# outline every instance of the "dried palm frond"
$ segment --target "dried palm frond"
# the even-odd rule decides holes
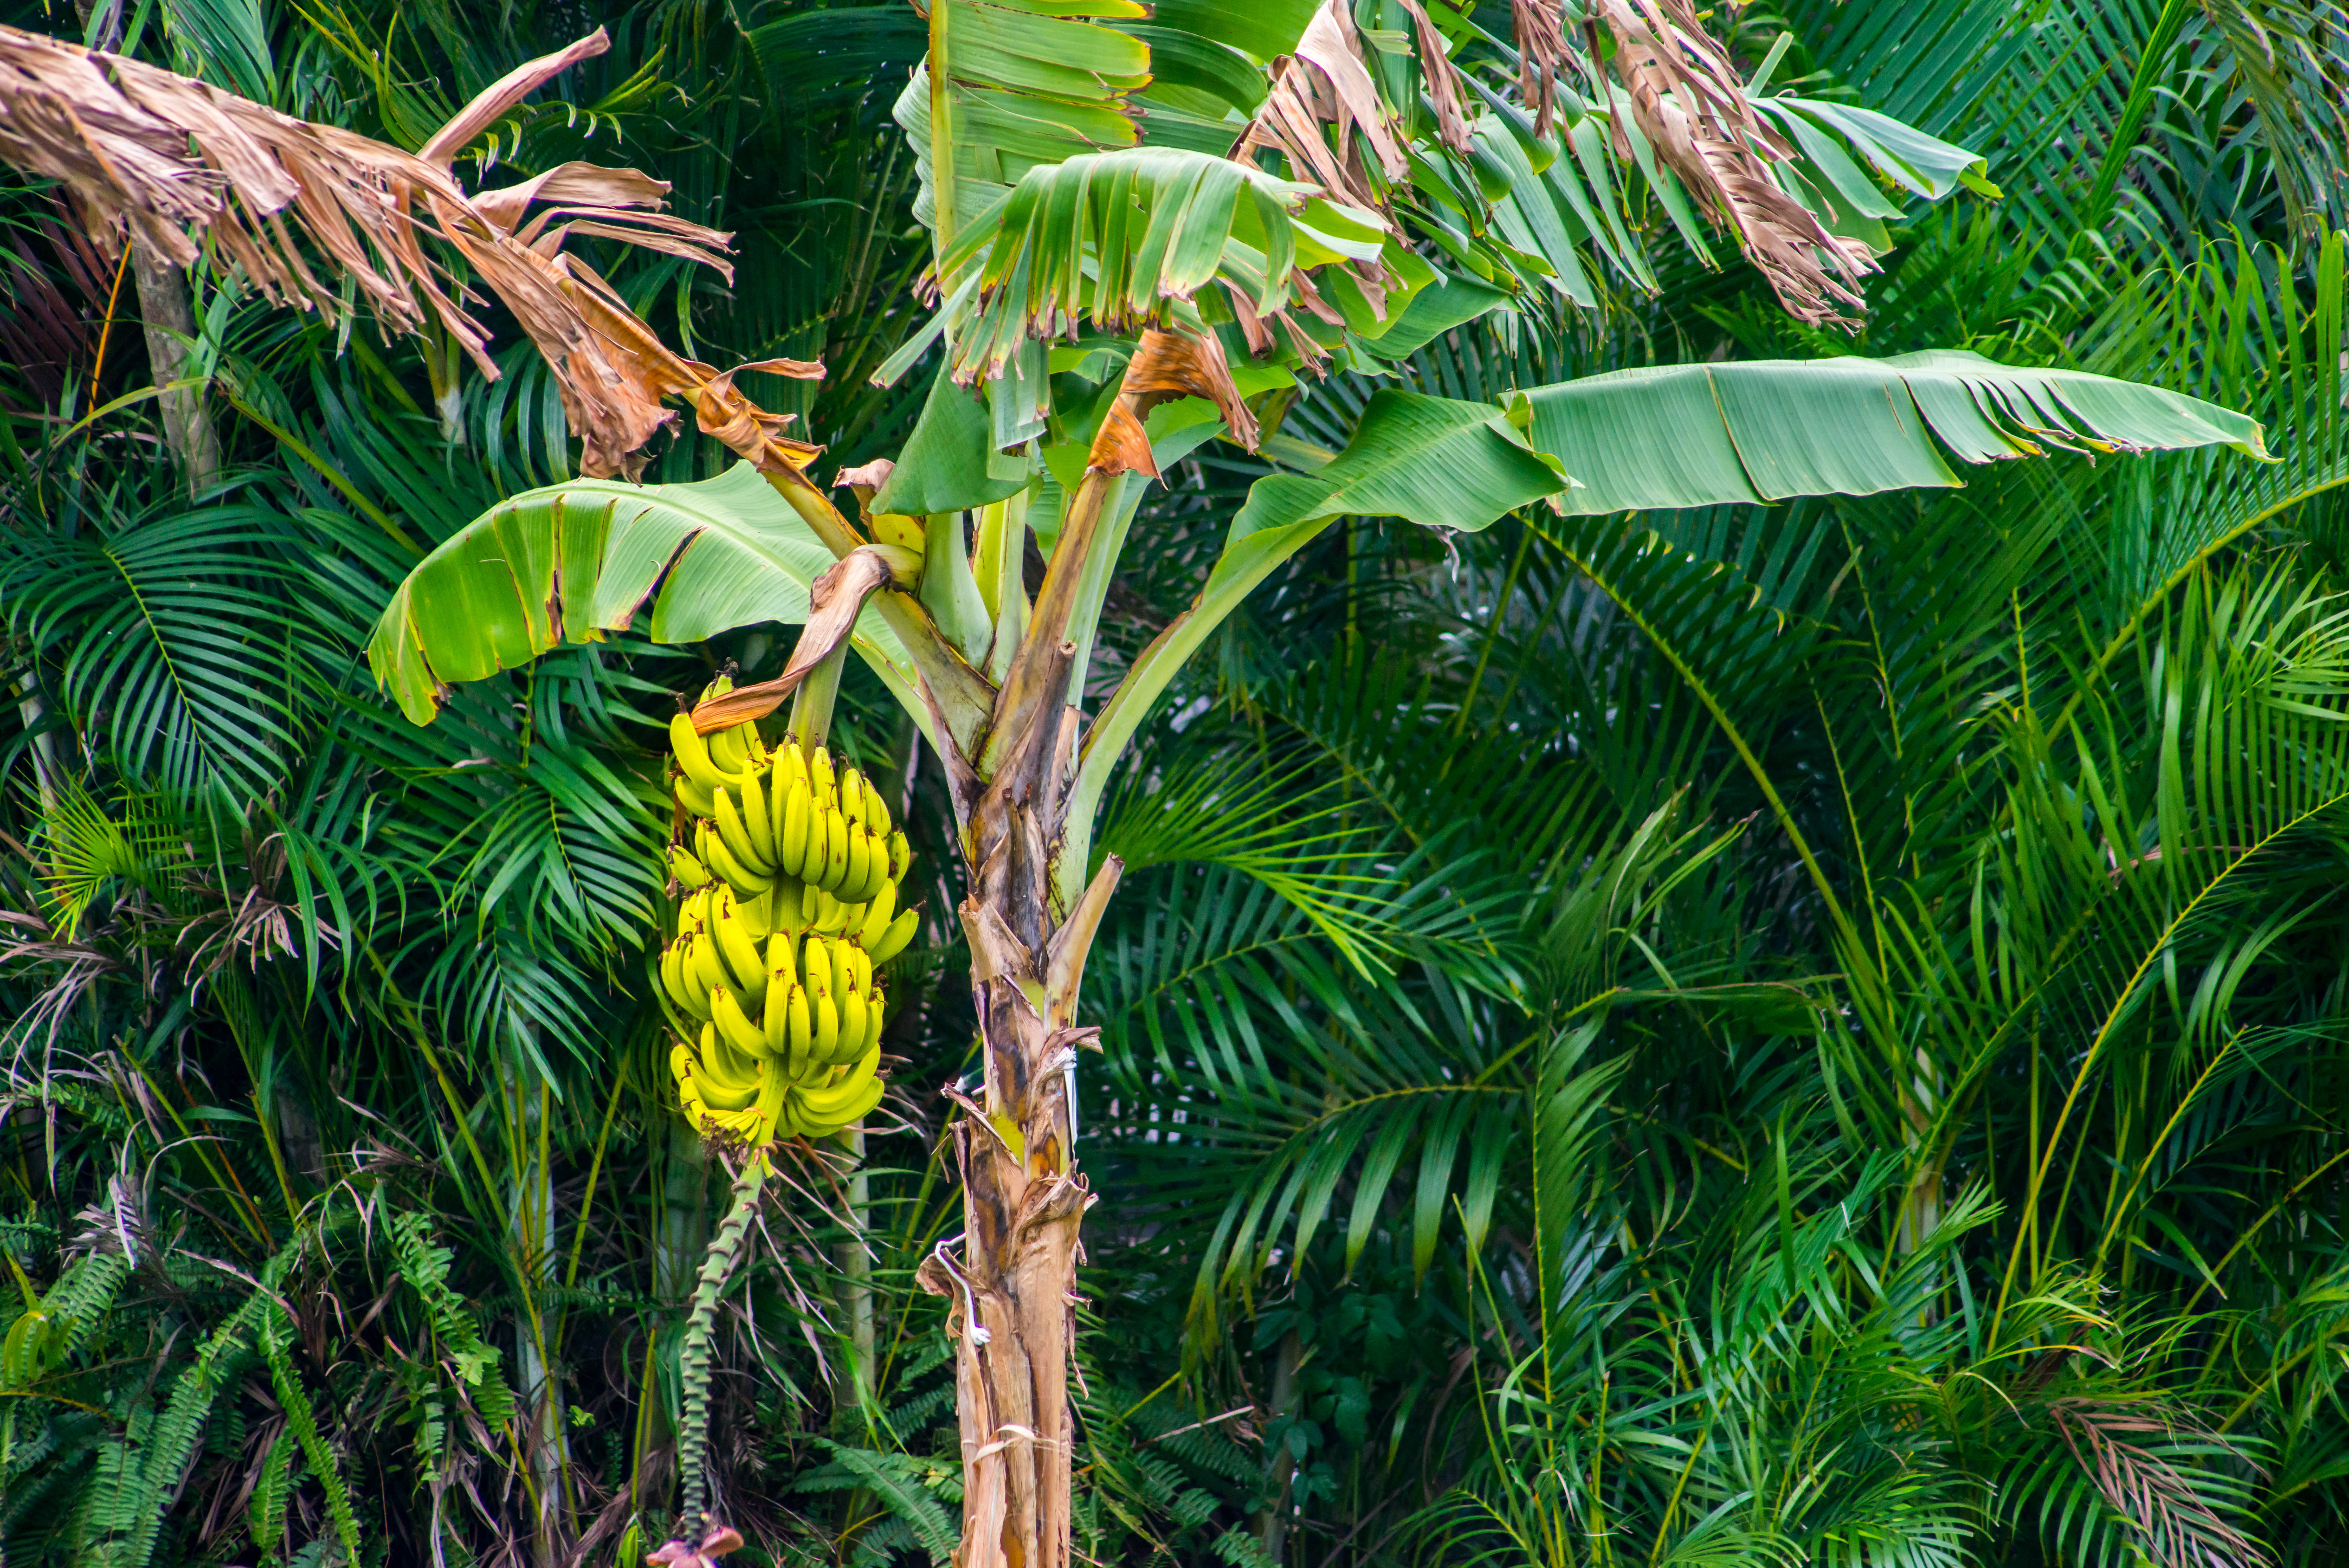
[[[498,377],[486,330],[465,307],[478,299],[425,250],[425,240],[447,245],[512,312],[550,365],[589,476],[641,472],[647,442],[677,418],[661,405],[671,395],[693,400],[704,429],[761,462],[802,468],[815,450],[781,436],[785,418],[760,411],[720,372],[673,354],[593,271],[561,249],[572,235],[606,238],[704,264],[732,276],[724,254],[730,236],[660,211],[668,185],[635,171],[569,162],[510,189],[472,195],[454,179],[452,160],[476,136],[554,75],[610,47],[602,29],[493,83],[413,154],[336,127],[305,122],[155,66],[0,26],[0,158],[65,183],[109,247],[123,226],[177,265],[192,265],[208,236],[224,277],[241,275],[272,300],[339,319],[347,308],[336,275],[350,281],[387,332],[416,332],[436,318],[489,379]],[[820,366],[775,360],[758,367],[791,376],[821,376]]]
[[[2152,1404],[2113,1404],[2067,1397],[2051,1401],[2048,1409],[2059,1436],[2075,1460],[2090,1476],[2107,1507],[2128,1523],[2147,1561],[2165,1568],[2265,1568],[2267,1552],[2214,1511],[2193,1478],[2147,1443],[2184,1436],[2232,1453],[2225,1440],[2175,1411]]]
[[[1830,234],[1809,211],[1772,180],[1766,162],[1790,161],[1794,152],[1756,116],[1725,53],[1703,30],[1689,0],[1601,0],[1599,10],[1618,45],[1614,64],[1640,130],[1714,220],[1736,234],[1746,255],[1763,272],[1788,312],[1811,325],[1854,325],[1836,306],[1862,306],[1866,301],[1852,285],[1877,267],[1872,251],[1860,242]],[[1619,149],[1630,157],[1628,136],[1619,121],[1615,129]]]

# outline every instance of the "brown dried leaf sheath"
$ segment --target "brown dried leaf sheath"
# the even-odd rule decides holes
[[[1135,418],[1145,414],[1160,402],[1184,396],[1198,396],[1215,403],[1224,417],[1231,439],[1252,451],[1257,442],[1257,426],[1234,383],[1219,341],[1211,336],[1195,339],[1178,333],[1154,329],[1145,331],[1124,373],[1120,405],[1131,399]],[[1154,472],[1154,467],[1132,462],[1128,468]]]

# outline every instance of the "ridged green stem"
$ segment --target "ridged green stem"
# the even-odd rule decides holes
[[[694,1293],[680,1354],[683,1407],[678,1455],[681,1490],[679,1534],[688,1539],[699,1532],[709,1494],[703,1463],[706,1452],[710,1352],[717,1308],[725,1285],[739,1257],[770,1170],[763,1156],[752,1156],[734,1179],[730,1204],[709,1245]]]

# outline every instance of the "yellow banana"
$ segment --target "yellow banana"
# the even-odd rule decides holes
[[[761,1075],[763,1058],[738,1047],[722,1020],[715,1020],[705,1027],[700,1054],[704,1071],[729,1086],[750,1084]]]
[[[740,1055],[753,1059],[764,1059],[771,1054],[761,1024],[752,1021],[730,991],[719,988],[712,992],[710,1003],[713,1021],[720,1037]]]
[[[764,1078],[756,1108],[759,1125],[750,1140],[762,1146],[772,1141],[784,1111],[791,1085],[781,1074],[770,1072]]]
[[[754,1085],[747,1090],[722,1087],[705,1076],[698,1076],[694,1080],[701,1105],[709,1112],[716,1113],[748,1108],[756,1103],[760,1085]],[[722,1119],[715,1115],[711,1119]]]
[[[895,831],[888,836],[888,848],[889,876],[894,879],[903,882],[910,865],[910,844],[903,831]]]
[[[681,1038],[673,1043],[668,1060],[671,1075],[681,1082],[690,1077],[694,1058],[691,1049]]]
[[[798,867],[792,874],[812,888],[821,883],[826,861],[828,847],[828,833],[825,824],[827,810],[820,798],[811,796],[808,814],[808,828]]]
[[[852,929],[858,921],[861,906],[846,904],[831,893],[820,891],[816,894],[817,914],[813,929],[827,935],[841,935]]]
[[[808,762],[811,788],[816,798],[836,809],[838,805],[837,780],[833,762],[827,750],[818,745],[810,755]]]
[[[705,997],[709,991],[730,986],[730,978],[726,973],[713,938],[706,932],[696,932],[685,950],[682,966],[686,979],[698,995]],[[709,1015],[705,1001],[704,1007],[696,1010],[706,1019]]]
[[[737,899],[737,905],[740,919],[753,942],[764,943],[773,929],[773,910],[776,896],[774,887],[771,885],[767,891],[753,898],[746,900]]]
[[[886,998],[885,992],[876,987],[867,992],[867,1012],[866,1032],[861,1045],[864,1051],[877,1050],[885,1024]]]
[[[771,987],[777,983],[796,983],[799,977],[799,967],[792,936],[787,931],[777,931],[769,938],[766,948],[766,971]]]
[[[835,810],[827,814],[826,824],[828,836],[827,857],[822,885],[837,895],[845,879],[848,867],[849,842],[851,828],[844,815]]]
[[[816,1089],[802,1088],[795,1090],[802,1112],[812,1119],[840,1123],[854,1118],[840,1114],[861,1098],[868,1086],[877,1083],[876,1073],[879,1053],[875,1050],[864,1053],[851,1064],[839,1082]]]
[[[754,1009],[763,997],[767,983],[765,961],[739,912],[739,906],[730,896],[712,921],[712,933],[730,976],[730,989],[740,992],[742,1006]]]
[[[867,798],[864,819],[866,826],[878,836],[885,840],[892,829],[892,822],[885,797],[871,779],[867,778],[864,783]]]
[[[771,1064],[771,1070],[782,1070],[787,1063],[789,1051],[788,1026],[788,1000],[794,983],[787,975],[771,975],[766,1002],[757,1020],[762,1043],[761,1056]]]
[[[802,790],[812,788],[805,753],[795,738],[789,738],[775,753],[774,766],[780,774]]]
[[[796,877],[803,877],[813,798],[803,778],[789,778],[781,765],[776,768],[776,862],[782,871]]]
[[[864,906],[863,919],[855,933],[855,939],[859,945],[869,950],[887,929],[895,913],[896,882],[885,878],[870,901]]]
[[[863,1089],[854,1099],[833,1114],[838,1120],[828,1129],[827,1136],[854,1123],[860,1122],[876,1107],[885,1095],[886,1086],[885,1081],[875,1077],[866,1081]]]
[[[909,944],[918,926],[918,910],[909,909],[898,914],[877,940],[866,949],[868,956],[876,965],[892,960]]]
[[[837,779],[837,787],[843,813],[854,823],[862,823],[865,809],[864,780],[859,770],[852,765],[843,770]]]
[[[867,890],[866,884],[871,867],[869,851],[870,840],[861,824],[851,822],[848,826],[845,865],[838,896],[843,903],[863,902]]]
[[[675,776],[673,786],[674,798],[689,814],[697,817],[706,817],[715,809],[711,792],[680,774]]]
[[[711,880],[710,874],[705,867],[681,846],[670,846],[667,853],[667,862],[671,877],[682,890],[689,891],[706,885]]]
[[[746,836],[756,857],[771,868],[776,865],[775,838],[769,802],[767,773],[753,774],[739,793],[739,804]]]
[[[668,725],[672,753],[683,775],[703,792],[713,792],[721,787],[740,783],[740,767],[723,763],[709,742],[695,732],[689,714],[682,711],[673,716]]]
[[[785,1005],[785,1030],[788,1048],[784,1057],[786,1075],[794,1081],[803,1079],[811,1070],[813,1047],[813,1025],[811,1001],[805,987],[794,984],[791,989]]]
[[[868,1008],[866,997],[860,992],[853,989],[843,992],[840,1007],[841,1018],[841,1049],[846,1053],[861,1053],[865,1046],[868,1021]]]
[[[734,725],[706,738],[709,757],[720,771],[739,776],[749,770],[751,758],[745,729],[754,730],[754,726]]]
[[[762,878],[772,877],[775,866],[754,846],[737,805],[733,791],[719,791],[714,797],[716,809],[713,820],[725,845],[739,863]]]
[[[714,1110],[740,1109],[752,1103],[760,1090],[760,1075],[755,1071],[730,1071],[731,1063],[713,1026],[704,1025],[701,1046],[693,1068],[693,1080],[702,1102]]]
[[[811,1010],[812,1028],[811,1046],[811,1062],[819,1064],[830,1062],[837,1051],[840,1034],[838,1009],[831,994],[811,991]]]
[[[771,877],[752,870],[738,860],[719,833],[711,832],[703,841],[701,846],[706,864],[741,898],[755,898],[764,893],[772,884]]]

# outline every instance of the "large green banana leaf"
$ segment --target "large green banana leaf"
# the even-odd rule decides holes
[[[2265,458],[2261,425],[2245,416],[2182,394],[2081,372],[2009,368],[1965,351],[1930,351],[1880,360],[1858,358],[1689,365],[1612,372],[1522,393],[1531,443],[1561,460],[1576,485],[1556,504],[1574,515],[1961,484],[1940,448],[1971,463],[2042,454],[2049,446],[2102,453],[2222,445]]]
[[[741,463],[719,477],[696,483],[635,485],[616,481],[578,479],[514,495],[436,548],[401,584],[378,622],[368,650],[371,668],[413,722],[430,722],[445,687],[510,669],[561,646],[626,628],[649,600],[652,639],[663,643],[693,642],[751,622],[803,623],[812,578],[833,562],[832,555],[750,464]],[[857,650],[916,715],[927,719],[902,646],[870,607],[852,638]]]

